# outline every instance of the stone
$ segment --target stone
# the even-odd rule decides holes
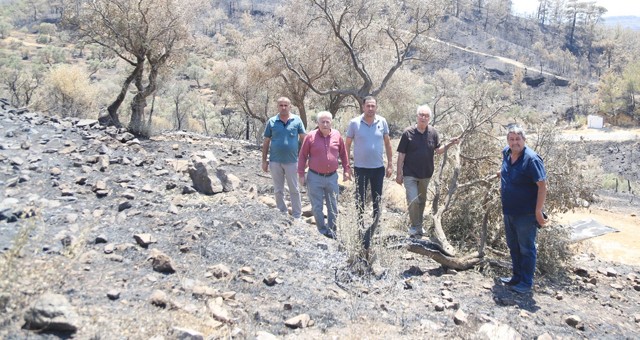
[[[118,206],[118,212],[121,212],[128,209],[132,208],[132,204],[128,201],[123,201],[125,202],[121,202]]]
[[[33,330],[40,330],[66,332],[77,332],[80,322],[78,315],[65,296],[59,294],[49,293],[45,293],[37,299],[31,307],[24,313],[25,328]]]
[[[547,333],[544,333],[540,335],[535,339],[538,340],[554,340],[553,336],[551,334]]]
[[[93,185],[92,190],[93,191],[95,192],[101,190],[106,190],[107,188],[106,182],[102,181],[103,180],[99,180]]]
[[[227,172],[227,170],[218,168],[216,171],[216,175],[222,184],[224,192],[230,192],[235,190],[239,188],[241,183],[240,179],[236,176]]]
[[[80,119],[76,124],[76,126],[82,128],[86,127],[90,127],[97,124],[98,122],[98,120],[92,119]]]
[[[150,303],[155,306],[162,308],[166,308],[170,306],[171,306],[171,304],[168,297],[166,293],[160,290],[154,290],[151,295],[149,299]]]
[[[580,317],[576,315],[567,315],[569,316],[565,316],[564,320],[566,324],[577,329],[580,329],[581,324],[582,326],[582,321]]]
[[[103,251],[106,254],[111,254],[113,253],[115,249],[115,245],[113,244],[108,244],[104,246]]]
[[[141,233],[143,234],[137,234],[133,235],[133,237],[137,243],[139,245],[144,248],[148,248],[149,244],[157,243],[157,241],[151,234],[145,233]]]
[[[120,297],[120,291],[116,290],[111,290],[106,293],[107,297],[111,300],[118,300]]]
[[[258,198],[259,202],[269,207],[270,208],[275,208],[277,205],[275,200],[273,197],[261,196]]]
[[[207,308],[208,308],[211,315],[215,320],[225,323],[230,323],[231,319],[228,310],[221,306],[215,299],[211,299],[207,301]]]
[[[149,257],[152,261],[152,267],[155,271],[163,273],[170,274],[175,272],[175,267],[171,258],[167,255],[156,249],[153,249]]]
[[[192,288],[192,295],[196,298],[201,299],[206,298],[215,297],[219,295],[219,291],[216,289],[211,287],[199,285]]]
[[[454,315],[454,323],[457,325],[462,325],[467,323],[468,322],[468,318],[467,313],[466,313],[462,310],[458,309]]]
[[[523,337],[514,329],[508,325],[500,323],[487,323],[482,325],[478,331],[475,339],[498,340],[519,340]]]
[[[257,331],[255,336],[255,340],[277,340],[280,339],[276,336],[268,332],[264,331]]]
[[[297,328],[305,328],[313,325],[313,322],[308,314],[301,314],[299,315],[286,320],[285,325],[290,328],[296,329]]]
[[[272,273],[263,279],[263,282],[268,286],[274,286],[277,282],[278,284],[278,273]]]
[[[173,328],[172,326],[172,339],[183,340],[204,340],[204,334],[201,333],[194,330],[174,326]]]
[[[121,142],[124,143],[131,141],[135,139],[135,136],[132,134],[128,132],[126,132],[116,136],[116,139]]]
[[[199,192],[206,195],[212,195],[223,192],[224,188],[222,183],[216,175],[216,169],[211,167],[210,165],[205,162],[199,161],[194,161],[192,165],[187,169],[194,188]]]
[[[254,272],[253,268],[248,266],[245,266],[238,269],[239,272],[245,274],[253,275]]]
[[[229,277],[231,275],[231,271],[226,265],[222,264],[218,264],[211,267],[210,266],[210,271],[213,276],[218,279]]]
[[[610,284],[611,287],[616,290],[620,291],[624,289],[624,285],[616,283],[614,283]]]

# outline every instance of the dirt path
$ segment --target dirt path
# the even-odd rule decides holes
[[[581,220],[592,219],[615,229],[619,230],[619,232],[607,234],[578,242],[581,245],[585,247],[585,251],[594,254],[599,258],[606,261],[618,262],[629,265],[640,265],[640,218],[637,214],[614,212],[598,208],[596,209],[582,209],[557,216],[560,222],[565,224],[572,223]]]
[[[583,128],[575,130],[565,130],[562,132],[561,139],[568,141],[578,141],[582,140],[593,141],[619,141],[617,142],[627,141],[640,140],[640,129],[612,129],[606,128],[600,129]]]

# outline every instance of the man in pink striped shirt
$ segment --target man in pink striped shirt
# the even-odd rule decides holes
[[[332,116],[330,112],[324,111],[317,114],[318,128],[308,133],[303,142],[298,159],[298,172],[300,185],[305,185],[305,170],[308,164],[309,171],[306,179],[307,191],[318,230],[324,235],[331,238],[335,238],[336,232],[336,220],[338,212],[337,202],[339,191],[337,170],[339,165],[338,159],[342,162],[344,180],[351,180],[351,170],[345,144],[340,132],[331,128]],[[323,209],[323,200],[327,205],[327,223],[325,224]]]

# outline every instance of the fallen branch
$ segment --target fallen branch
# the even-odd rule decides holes
[[[457,257],[449,256],[443,253],[441,246],[434,242],[427,240],[407,239],[406,243],[406,247],[408,251],[427,256],[442,265],[455,270],[467,270],[484,261],[484,258],[479,256],[478,252],[471,253],[463,257]]]

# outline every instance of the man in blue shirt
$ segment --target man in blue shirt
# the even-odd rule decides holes
[[[371,237],[374,233],[380,218],[380,202],[382,195],[384,177],[391,177],[393,172],[392,165],[392,149],[389,136],[389,127],[385,118],[376,114],[377,110],[377,101],[373,96],[363,98],[363,113],[350,121],[346,135],[346,143],[347,154],[350,154],[352,142],[354,146],[354,166],[356,182],[356,197],[358,225],[360,229],[364,230],[363,214],[367,188],[370,184],[373,207],[373,224],[363,232],[365,250],[369,249]],[[387,168],[384,165],[383,152],[386,153]]]
[[[284,200],[284,184],[286,179],[289,190],[291,202],[292,214],[294,219],[301,219],[301,201],[297,175],[298,149],[298,143],[305,137],[305,128],[299,116],[290,113],[291,103],[287,97],[282,97],[277,100],[279,113],[266,122],[264,133],[264,139],[262,147],[262,169],[265,173],[271,171],[277,208],[283,213],[287,214],[287,207]],[[269,153],[269,159],[266,158]]]
[[[503,161],[500,174],[501,180],[501,194],[505,228],[505,236],[512,260],[513,274],[511,278],[500,278],[501,282],[509,286],[518,293],[528,293],[532,290],[537,255],[536,244],[537,228],[546,224],[543,213],[543,209],[547,194],[546,181],[546,173],[542,158],[531,149],[525,146],[525,131],[517,125],[510,125],[507,132],[507,138],[508,146],[503,149]]]

